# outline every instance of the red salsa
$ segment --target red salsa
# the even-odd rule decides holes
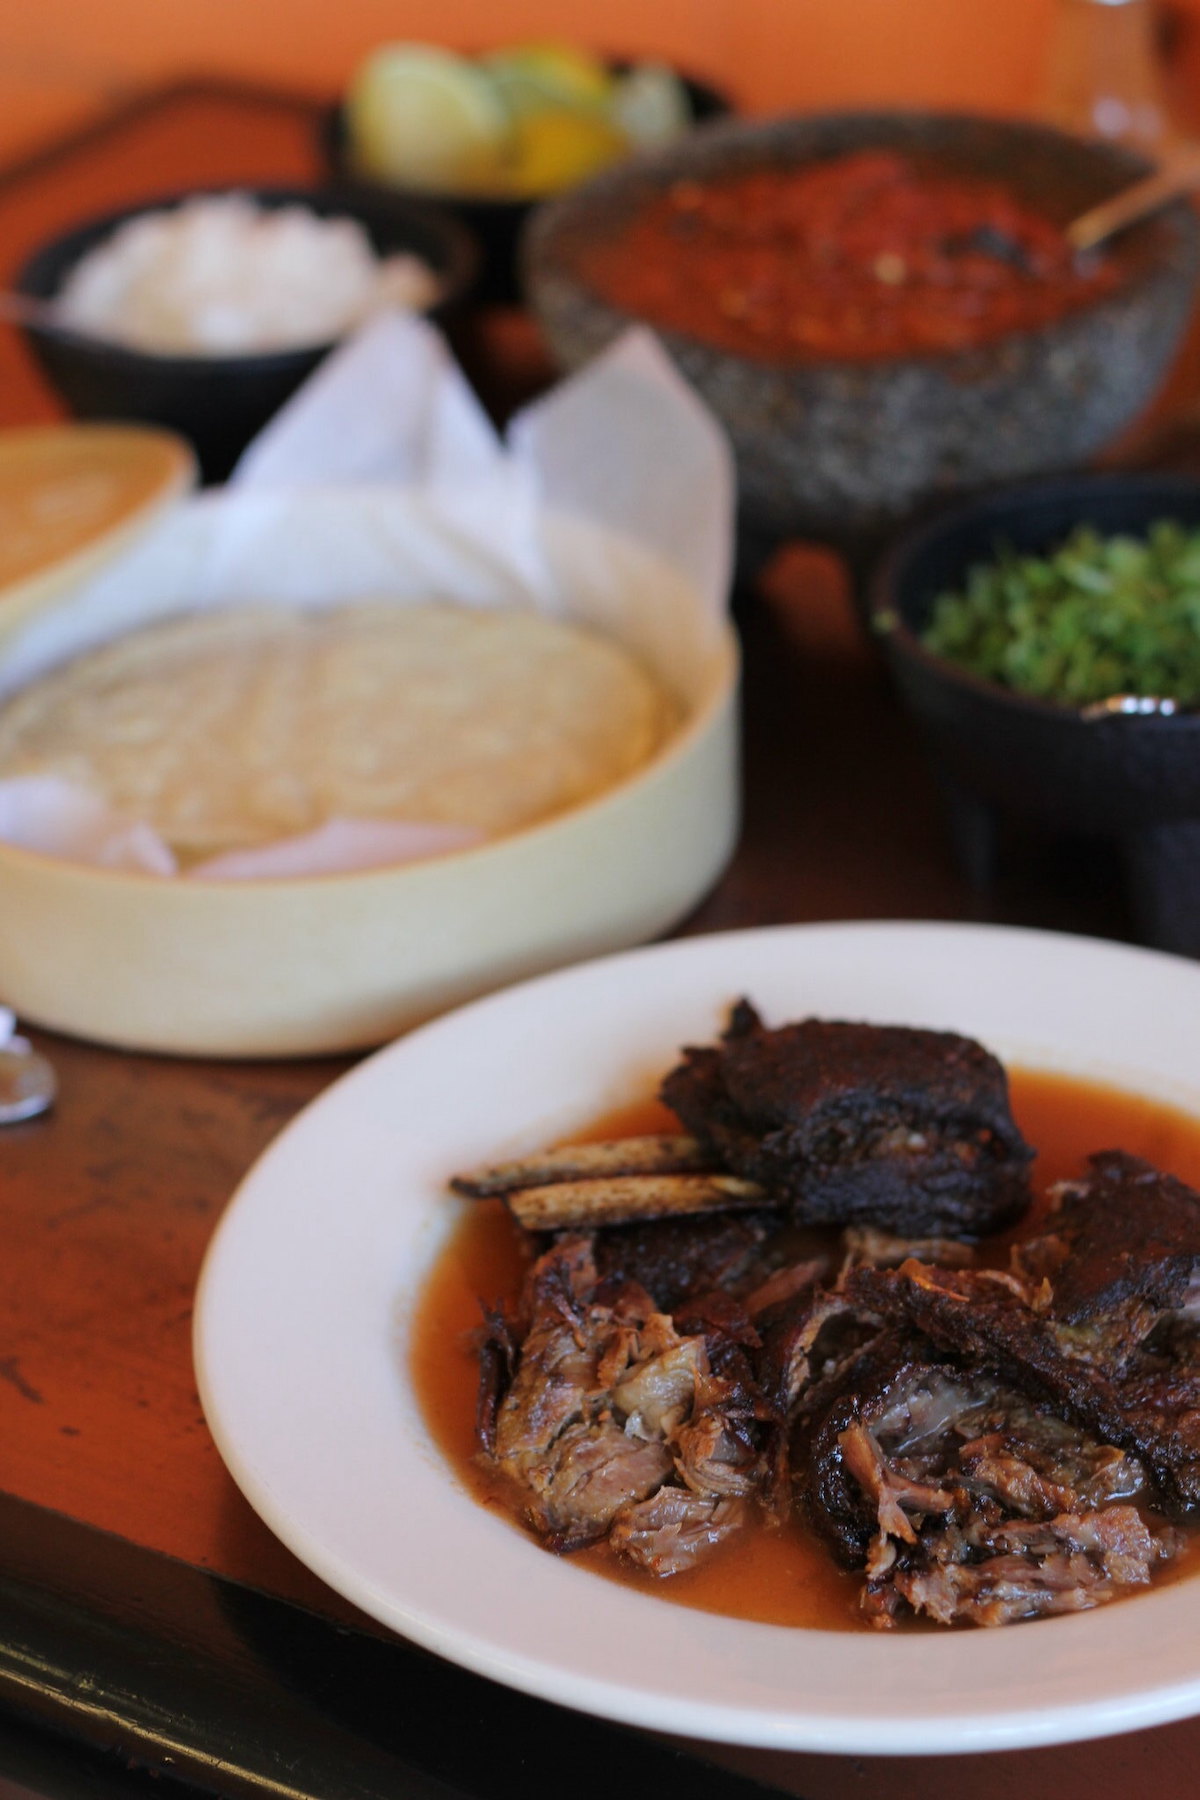
[[[929,170],[890,150],[867,150],[796,169],[772,167],[706,181],[680,180],[641,206],[617,234],[599,236],[581,254],[581,274],[603,298],[653,325],[683,333],[742,355],[771,361],[868,360],[956,351],[1043,326],[1116,287],[1121,271],[1111,257],[1076,258],[1061,229],[1001,183]]]

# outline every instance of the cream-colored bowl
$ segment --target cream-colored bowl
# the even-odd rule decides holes
[[[452,1005],[529,974],[650,939],[676,923],[713,884],[733,850],[738,824],[737,643],[729,623],[705,622],[677,578],[645,565],[631,585],[583,584],[575,613],[635,648],[679,697],[684,722],[649,765],[607,793],[549,821],[466,851],[393,868],[294,879],[203,881],[113,871],[74,864],[0,843],[0,995],[28,1022],[126,1048],[215,1056],[303,1055],[372,1046]],[[21,643],[0,643],[0,687],[25,653]],[[90,636],[81,617],[78,648]]]

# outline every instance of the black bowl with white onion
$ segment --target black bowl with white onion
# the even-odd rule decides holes
[[[189,202],[237,192],[266,212],[299,207],[322,220],[349,219],[361,226],[377,258],[409,254],[428,267],[434,279],[418,310],[442,320],[462,302],[476,278],[480,254],[472,235],[458,220],[435,206],[391,200],[382,205],[335,190],[275,186],[195,191],[152,197],[80,223],[39,248],[21,267],[13,285],[16,293],[37,304],[21,328],[41,371],[77,418],[129,419],[171,428],[191,440],[206,481],[223,480],[247,444],[336,344],[339,334],[322,335],[321,341],[242,349],[152,349],[55,317],[55,303],[78,264],[129,222],[147,214],[175,212]]]

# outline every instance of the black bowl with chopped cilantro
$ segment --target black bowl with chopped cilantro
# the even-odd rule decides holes
[[[1200,705],[1200,525],[1190,527],[1174,518],[1158,518],[1141,532],[1109,531],[1088,522],[1075,525],[1064,540],[1043,552],[1020,551],[1000,539],[991,559],[972,564],[959,586],[938,594],[921,638],[926,648],[984,678],[1020,692],[1071,706],[1093,705],[1119,695],[1165,698],[1184,708]]]
[[[1156,946],[1200,956],[1200,482],[1178,475],[1081,475],[1003,489],[918,528],[893,545],[873,574],[869,607],[897,685],[925,737],[950,802],[953,831],[968,873],[980,885],[989,880],[1002,815],[1020,815],[1053,831],[1112,839],[1122,854],[1139,935]]]

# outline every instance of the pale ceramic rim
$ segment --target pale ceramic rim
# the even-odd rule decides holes
[[[523,984],[444,1016],[368,1059],[330,1088],[284,1131],[244,1180],[212,1241],[196,1298],[195,1355],[202,1402],[219,1450],[250,1503],[304,1564],[370,1616],[454,1663],[512,1687],[631,1726],[771,1748],[864,1753],[945,1753],[1034,1746],[1129,1731],[1200,1711],[1200,1653],[1191,1580],[1089,1613],[1000,1630],[899,1636],[784,1629],[698,1613],[593,1577],[472,1500],[435,1446],[416,1406],[404,1359],[407,1308],[456,1213],[443,1184],[453,1170],[534,1145],[647,1090],[684,1043],[709,1039],[737,994],[749,993],[772,1023],[810,1013],[959,1029],[980,1037],[1012,1064],[1069,1071],[1159,1096],[1200,1115],[1200,1072],[1195,1071],[1200,967],[1159,953],[1050,933],[961,925],[871,922],[774,928],[708,936],[608,957]]]

